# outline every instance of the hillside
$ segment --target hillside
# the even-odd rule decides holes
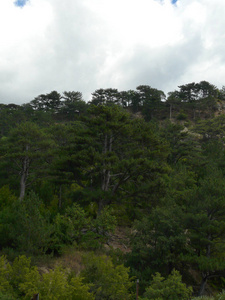
[[[119,91],[115,89],[98,89],[92,95],[92,100],[88,103],[84,101],[80,92],[65,92],[61,94],[55,91],[37,97],[29,103],[21,105],[0,105],[0,242],[0,299],[29,299],[38,293],[41,299],[135,299],[138,278],[139,282],[139,299],[193,299],[204,294],[215,298],[224,289],[225,195],[224,141],[225,129],[225,92],[205,81],[181,86],[166,97],[164,92],[142,84],[134,91]]]

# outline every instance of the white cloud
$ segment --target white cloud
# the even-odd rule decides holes
[[[0,56],[0,103],[21,103],[28,102],[41,93],[45,93],[55,90],[59,92],[74,90],[82,92],[86,100],[95,89],[111,87],[122,90],[134,89],[141,84],[148,84],[166,92],[176,89],[178,85],[196,81],[207,80],[220,88],[224,83],[225,73],[224,31],[225,23],[225,0],[178,0],[176,5],[172,5],[170,0],[106,0],[31,0],[22,8],[14,6],[14,0],[8,0],[1,3],[0,18],[0,35],[1,39]]]

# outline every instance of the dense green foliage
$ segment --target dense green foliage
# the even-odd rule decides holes
[[[35,294],[39,294],[40,299],[68,299],[91,300],[95,299],[93,295],[90,291],[90,286],[83,283],[83,278],[75,276],[60,267],[56,267],[55,269],[41,275],[38,271],[37,267],[31,265],[30,260],[23,256],[16,258],[11,267],[4,256],[2,256],[0,262],[1,279],[0,288],[3,295],[11,298],[8,299],[18,299],[19,296],[23,299],[31,299]],[[9,298],[0,298],[4,300]]]
[[[29,299],[37,292],[41,299],[131,299],[135,297],[135,279],[140,280],[139,293],[142,299],[187,299],[199,295],[218,293],[224,289],[225,275],[225,188],[224,109],[225,93],[206,81],[179,86],[179,90],[168,93],[167,99],[164,92],[146,85],[139,85],[136,90],[120,91],[111,88],[95,90],[89,103],[84,101],[80,92],[65,92],[61,94],[55,91],[40,95],[25,105],[0,104],[0,252],[9,256],[0,256],[0,299]],[[56,267],[43,274],[27,257],[48,256],[52,257],[61,256],[69,246],[84,252],[80,276],[77,270]],[[122,227],[131,233],[126,236],[126,251],[112,249],[115,230]]]
[[[157,300],[169,299],[174,300],[185,300],[190,299],[192,292],[192,288],[190,287],[186,287],[186,286],[182,281],[181,275],[180,275],[178,271],[174,270],[173,270],[167,279],[161,277],[160,273],[156,273],[153,277],[150,287],[147,288],[143,299],[148,300],[146,299]]]

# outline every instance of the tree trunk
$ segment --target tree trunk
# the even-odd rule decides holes
[[[205,290],[206,284],[207,284],[207,280],[208,276],[204,274],[202,274],[202,281],[200,286],[199,295],[200,296],[202,296]]]
[[[102,211],[104,207],[104,200],[102,197],[98,202],[98,207],[97,216],[100,216]]]
[[[25,196],[26,184],[29,172],[29,167],[30,161],[28,157],[26,156],[23,161],[22,172],[21,170],[20,187],[20,196],[19,198],[21,202],[23,200]],[[28,146],[27,145],[26,150],[28,150]]]
[[[20,196],[19,198],[21,202],[23,199],[24,199],[26,186],[26,181],[25,174],[23,174],[21,175],[20,186]]]
[[[58,207],[60,210],[62,207],[62,186],[60,183],[59,194]]]
[[[110,180],[111,178],[110,163],[107,164],[105,160],[103,162],[102,181],[101,187],[102,191],[107,191],[109,190]],[[105,133],[104,144],[103,153],[105,156],[107,152],[111,152],[112,150],[112,146],[113,138],[111,133],[109,136],[106,134]],[[100,214],[104,206],[104,199],[100,199],[98,207],[98,214]]]
[[[110,164],[108,165],[107,166],[105,161],[103,161],[103,165],[102,180],[102,185],[101,187],[103,191],[108,191],[109,187],[110,179],[111,175],[110,168]],[[106,133],[104,143],[104,147],[103,152],[105,156],[107,152],[111,152],[112,150],[112,135],[108,136]]]
[[[172,105],[170,105],[170,117],[169,117],[171,121],[172,117]]]
[[[202,281],[200,286],[199,295],[200,296],[202,296],[204,292],[206,284],[207,284],[207,280],[209,276],[209,274],[207,271],[206,273],[202,273]],[[207,258],[210,258],[211,252],[211,246],[209,243],[206,248],[206,254]],[[209,234],[207,238],[209,239],[207,240],[211,240],[211,234]]]

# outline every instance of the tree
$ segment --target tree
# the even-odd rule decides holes
[[[183,126],[179,124],[173,123],[168,120],[163,123],[160,129],[161,136],[169,143],[170,152],[168,156],[168,163],[174,166],[178,164],[182,164],[187,166],[192,167],[196,165],[199,167],[200,163],[202,162],[203,158],[201,157],[202,151],[200,143],[199,136],[194,133]]]
[[[40,95],[30,102],[30,105],[36,110],[47,111],[51,110],[52,112],[56,112],[61,106],[61,96],[57,91],[53,91],[47,94],[42,94]]]
[[[188,243],[190,254],[185,258],[187,262],[191,263],[193,268],[201,272],[202,280],[199,291],[199,295],[203,294],[208,279],[209,279],[215,276],[221,276],[225,266],[224,259],[225,223],[224,211],[225,207],[224,195],[225,191],[225,181],[222,172],[213,166],[208,166],[205,170],[205,176],[199,180],[198,187],[192,191],[187,200],[186,207],[187,212],[185,218],[185,224],[188,234]]]
[[[8,135],[9,131],[17,125],[28,120],[29,117],[26,114],[24,110],[23,106],[18,105],[14,104],[7,104],[9,105],[0,104],[0,131],[0,137],[3,137]]]
[[[87,255],[83,257],[85,268],[81,274],[84,278],[85,282],[91,285],[91,290],[95,296],[95,300],[101,300],[105,299],[116,300],[124,299],[125,300],[132,299],[132,295],[130,291],[133,284],[131,278],[129,278],[129,268],[127,268],[122,265],[114,265],[111,258],[104,255],[102,256],[96,256],[93,254]]]
[[[20,124],[10,132],[8,138],[1,140],[2,152],[2,160],[8,161],[10,169],[15,172],[20,179],[20,195],[19,197],[21,201],[23,200],[28,182],[33,180],[37,180],[37,174],[40,174],[43,169],[45,164],[45,160],[50,153],[50,149],[53,147],[53,143],[49,135],[46,134],[45,131],[35,124],[30,122],[27,122]],[[34,177],[34,171],[36,172]]]
[[[7,248],[16,249],[20,251],[26,251],[26,253],[36,254],[39,253],[45,253],[48,249],[50,242],[50,236],[52,232],[52,227],[50,224],[49,219],[46,212],[43,208],[43,204],[36,194],[31,192],[24,198],[22,204],[16,201],[6,207],[0,211],[0,230],[1,248]]]
[[[34,294],[38,293],[41,299],[52,300],[50,299],[63,300],[71,300],[75,299],[80,300],[94,300],[94,296],[90,291],[90,286],[83,283],[83,278],[79,277],[75,277],[72,273],[59,266],[52,270],[40,276],[35,269],[35,271],[31,271],[29,276],[25,276],[23,283],[20,284],[20,288],[24,293],[26,297],[25,299],[29,300]]]
[[[131,108],[132,112],[135,113],[139,113],[137,112],[141,111],[142,105],[140,97],[138,92],[133,90],[127,90],[129,91],[124,91],[120,93],[121,102],[123,107],[125,106],[126,107]]]
[[[198,92],[198,98],[201,99],[206,99],[210,97],[217,98],[218,94],[218,90],[216,86],[213,85],[206,81],[201,81],[201,82],[196,84],[197,94]]]
[[[198,93],[197,95],[198,88],[195,83],[195,82],[179,86],[180,90],[179,93],[182,100],[182,102],[189,102],[189,103],[194,101],[198,99]]]
[[[92,93],[92,99],[90,102],[90,104],[97,105],[104,105],[117,104],[119,101],[119,93],[117,89],[109,88],[107,89],[99,89]]]
[[[74,300],[72,299],[81,300],[95,300],[94,294],[90,292],[91,285],[85,284],[84,283],[84,278],[80,277],[72,277],[72,278],[69,282],[69,293],[71,298],[69,299]]]
[[[82,114],[85,113],[88,107],[87,103],[83,100],[81,92],[74,92],[76,91],[66,92],[66,90],[63,94],[62,99],[64,100],[59,111],[59,116],[64,120],[74,121],[74,120]]]
[[[169,95],[166,101],[166,104],[168,104],[170,109],[169,116],[170,121],[172,118],[172,114],[173,110],[174,110],[181,106],[181,101],[182,101],[180,97],[180,95],[178,91],[173,91],[175,92],[171,92],[167,94]]]
[[[67,151],[61,161],[60,164],[68,175],[73,175],[73,179],[82,187],[82,193],[85,193],[85,199],[91,202],[96,201],[99,207],[99,213],[104,206],[116,201],[116,199],[127,197],[133,193],[137,196],[140,187],[148,182],[156,182],[157,178],[156,174],[165,172],[165,160],[167,153],[166,146],[161,144],[159,137],[153,131],[152,126],[141,119],[132,119],[130,114],[126,113],[119,106],[115,105],[105,106],[102,105],[98,106],[91,106],[89,111],[90,115],[84,122],[83,127],[75,127],[75,131],[72,135],[71,143],[67,143],[66,147],[62,151]]]
[[[225,86],[222,86],[222,88],[218,90],[218,99],[223,101],[224,99],[225,101]]]
[[[21,299],[30,300],[34,294],[39,294],[40,298],[48,300],[55,299],[60,299],[70,300],[74,299],[79,300],[95,300],[94,296],[90,291],[90,285],[84,283],[84,278],[74,275],[70,270],[65,270],[58,265],[54,270],[50,270],[48,273],[40,274],[37,267],[31,265],[31,259],[23,255],[15,258],[11,266],[4,256],[0,257],[0,295],[1,299],[9,300],[10,299]]]
[[[207,112],[207,110],[211,116],[212,112],[216,109],[216,100],[218,96],[218,89],[213,85],[206,81],[202,81],[198,83],[193,82],[188,84],[179,86],[180,90],[175,92],[181,100],[182,104],[182,106],[189,110],[191,109],[193,112],[193,118],[195,121],[196,115],[197,110],[198,112],[200,117],[200,112]],[[173,92],[172,96],[175,93]]]
[[[63,94],[62,99],[64,99],[64,102],[65,104],[78,102],[83,100],[82,95],[82,93],[77,91],[68,91],[70,92],[64,91]]]
[[[155,112],[159,109],[162,103],[162,101],[165,97],[165,94],[161,91],[146,85],[141,85],[137,87],[137,88],[139,95],[140,103],[141,103],[143,107],[142,111],[146,119],[147,120],[151,120],[155,116]]]
[[[121,107],[126,108],[130,106],[131,104],[131,100],[132,92],[134,93],[134,91],[133,91],[123,91],[119,92],[119,97],[120,101],[118,102],[123,106]]]
[[[156,273],[153,277],[150,287],[147,288],[145,294],[144,292],[144,296],[143,300],[151,299],[152,300],[162,300],[166,299],[177,300],[186,300],[190,299],[192,293],[192,289],[191,287],[187,287],[183,282],[182,284],[182,278],[179,272],[175,270],[173,270],[171,274],[167,278],[161,277],[160,273]]]
[[[167,199],[166,204],[157,207],[140,219],[134,222],[133,231],[131,238],[131,242],[132,252],[127,255],[127,262],[133,271],[133,274],[139,278],[141,282],[141,288],[149,280],[150,276],[156,272],[160,272],[164,275],[169,275],[173,268],[179,268],[181,263],[181,258],[182,254],[186,253],[186,239],[185,230],[183,226],[183,214],[182,209],[171,200]]]
[[[63,215],[57,214],[53,221],[53,231],[51,239],[51,243],[50,248],[54,251],[60,252],[63,246],[67,244],[72,244],[74,241],[79,242],[81,241],[82,229],[86,230],[90,229],[91,221],[87,214],[78,204],[74,203],[72,207],[67,207]]]
[[[194,128],[194,131],[202,135],[202,141],[205,142],[215,140],[222,140],[225,136],[225,115],[221,115],[214,118],[208,119],[210,120],[202,120],[198,122]]]
[[[6,293],[7,292],[11,292],[12,294],[12,288],[10,284],[10,279],[12,271],[12,267],[11,266],[8,262],[5,256],[1,256],[0,259],[0,292]]]
[[[0,211],[6,207],[7,207],[13,204],[17,199],[16,197],[9,188],[9,187],[7,184],[6,186],[2,186],[0,189]]]
[[[81,191],[87,183],[85,182],[86,178],[85,179],[84,172],[85,168],[88,168],[89,163],[88,158],[93,145],[91,145],[92,141],[87,134],[87,129],[85,123],[81,121],[73,121],[75,122],[61,123],[54,124],[48,129],[54,141],[55,146],[54,148],[53,159],[50,165],[49,172],[50,177],[49,181],[53,183],[55,190],[58,194],[58,206],[61,210],[66,204],[65,196],[63,192],[65,189],[69,189],[72,184],[77,187],[77,191]]]
[[[200,83],[196,84],[198,92],[199,110],[208,114],[211,118],[212,117],[217,108],[218,89],[213,85],[206,81],[201,81]]]

